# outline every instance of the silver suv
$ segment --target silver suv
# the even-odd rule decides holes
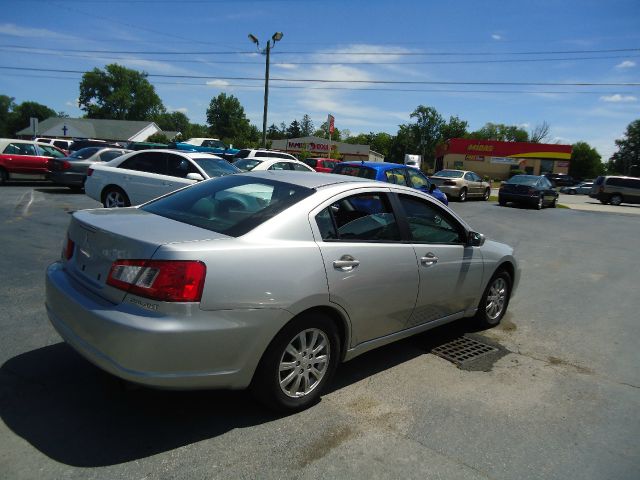
[[[599,176],[594,182],[589,197],[598,199],[603,204],[619,205],[622,203],[640,203],[640,178],[623,176]]]

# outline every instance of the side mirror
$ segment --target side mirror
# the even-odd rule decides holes
[[[200,181],[204,180],[204,178],[201,174],[197,173],[188,173],[186,177],[187,179],[191,180]]]
[[[471,231],[469,231],[468,234],[467,241],[467,245],[470,246],[476,246],[478,247],[482,246],[485,242],[485,236],[482,234],[477,232]]]

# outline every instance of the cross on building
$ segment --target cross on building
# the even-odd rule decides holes
[[[65,124],[62,129],[63,131],[63,135],[66,136],[67,134],[68,129]]]

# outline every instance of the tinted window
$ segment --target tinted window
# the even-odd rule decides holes
[[[315,159],[308,158],[308,159],[303,160],[303,162],[313,168],[316,168],[319,160]]]
[[[464,179],[468,181],[474,181],[473,175],[471,173],[468,172],[464,175]]]
[[[287,162],[276,162],[267,169],[270,170],[292,170],[292,166],[291,163]]]
[[[172,176],[181,178],[185,178],[188,173],[200,173],[194,165],[190,161],[183,157],[177,155],[169,154],[167,160],[167,173]]]
[[[360,241],[375,242],[396,241],[400,240],[400,232],[394,215],[386,195],[377,193],[356,195],[339,200],[316,216],[316,221],[324,240]]]
[[[450,178],[461,178],[463,174],[463,172],[461,171],[449,170],[443,170],[441,171],[436,173],[434,176]]]
[[[264,179],[256,179],[231,175],[211,181],[202,182],[187,189],[181,190],[152,202],[140,208],[148,212],[184,223],[235,237],[243,235],[303,199],[314,193],[314,190],[296,185]]]
[[[254,168],[260,163],[262,162],[261,160],[251,159],[242,159],[234,162],[233,165],[242,170],[246,171],[250,171]]]
[[[352,165],[340,164],[335,167],[332,173],[352,176],[365,178],[375,180],[376,176],[376,171],[372,168],[366,166],[356,165]]]
[[[167,171],[166,164],[166,158],[164,153],[156,152],[143,152],[127,159],[118,167],[120,168],[164,175]]]
[[[235,159],[240,159],[248,157],[250,153],[250,150],[246,149],[243,149],[236,153],[234,156]]]
[[[201,146],[215,148],[220,148],[225,149],[226,145],[222,142],[218,140],[204,140]]]
[[[101,147],[87,147],[79,150],[78,150],[70,155],[70,158],[85,159],[89,158],[91,156],[101,149]]]
[[[293,169],[294,170],[299,171],[310,172],[309,168],[307,168],[303,165],[296,163],[292,163],[290,164]]]
[[[38,148],[40,150],[40,154],[43,156],[55,158],[60,158],[65,157],[65,154],[54,147],[49,145],[39,145]]]
[[[385,177],[387,182],[400,185],[407,185],[406,170],[402,169],[393,169],[385,171]]]
[[[443,210],[428,202],[406,195],[399,195],[400,200],[406,214],[409,225],[412,241],[423,243],[435,243],[440,244],[463,243],[459,225]]]
[[[509,184],[517,184],[533,186],[537,184],[539,177],[535,176],[521,175],[515,175],[509,179],[506,183]]]
[[[326,168],[328,168],[333,169],[335,166],[337,162],[328,160],[324,160],[323,162],[323,166]]]
[[[597,177],[594,183],[596,185],[601,185],[604,181],[605,177],[601,176]]]
[[[122,151],[116,150],[109,150],[99,154],[100,161],[106,162],[118,157],[122,155],[123,153]]]
[[[62,141],[52,141],[53,145],[59,148],[65,149],[69,146],[68,142]],[[47,143],[49,143],[48,141]]]
[[[614,177],[613,178],[609,178],[606,183],[608,184],[606,185],[617,186],[622,186],[622,179]]]

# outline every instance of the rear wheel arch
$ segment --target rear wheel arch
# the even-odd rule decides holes
[[[335,308],[327,306],[316,306],[305,310],[295,315],[287,324],[290,323],[303,316],[317,313],[328,317],[335,325],[339,335],[341,350],[341,356],[340,361],[343,360],[348,348],[348,343],[350,336],[350,327],[347,319],[342,312],[340,312]]]

